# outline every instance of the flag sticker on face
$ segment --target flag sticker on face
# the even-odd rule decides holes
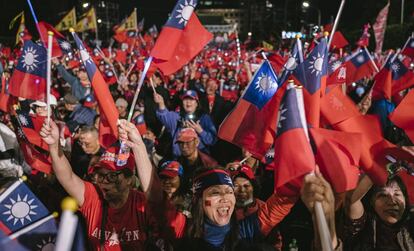
[[[184,29],[184,28],[189,20],[197,4],[197,0],[179,0],[171,14],[171,15],[169,19],[166,24],[166,26],[170,26],[179,29]]]
[[[278,82],[277,78],[272,69],[268,61],[265,61],[256,73],[243,96],[243,100],[244,99],[248,101],[254,105],[260,110],[264,107],[267,102],[272,98],[276,91],[278,87]]]

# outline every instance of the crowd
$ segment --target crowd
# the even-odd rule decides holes
[[[269,160],[258,159],[246,150],[217,138],[219,126],[234,107],[262,59],[257,47],[249,40],[241,45],[243,53],[239,59],[236,40],[224,34],[216,34],[215,39],[194,59],[182,69],[174,74],[167,76],[158,71],[151,72],[140,90],[136,107],[131,105],[143,67],[143,59],[147,57],[155,38],[147,32],[143,39],[127,50],[127,58],[119,60],[116,54],[123,45],[96,53],[94,59],[110,90],[119,114],[118,142],[109,146],[101,136],[100,128],[101,120],[100,108],[84,66],[76,58],[75,52],[52,60],[52,93],[50,105],[52,119],[46,123],[47,106],[44,102],[20,98],[13,101],[12,109],[1,114],[0,188],[4,190],[24,173],[33,191],[50,211],[60,211],[60,201],[68,195],[76,199],[86,241],[85,250],[322,250],[315,212],[315,203],[320,201],[328,224],[332,247],[336,250],[414,250],[414,217],[406,185],[397,175],[391,175],[385,185],[379,186],[373,183],[368,175],[361,172],[357,188],[338,195],[319,171],[304,177],[302,187],[298,194],[288,195],[274,191],[274,173],[268,166]],[[409,156],[411,143],[401,130],[393,125],[386,117],[395,107],[390,100],[384,104],[376,100],[372,106],[369,88],[373,80],[367,78],[348,87],[347,93],[359,107],[361,114],[372,113],[381,117],[385,137],[394,142],[403,142]],[[41,171],[29,163],[18,142],[16,118],[25,126],[23,119],[30,120],[39,140],[33,147],[47,158],[52,171]],[[2,46],[2,86],[7,85],[21,51]],[[289,56],[288,48],[279,48],[277,55],[286,61]],[[121,160],[120,148],[126,148],[126,159]],[[131,121],[127,120],[130,108],[134,111]],[[30,142],[36,135],[30,136],[23,130]]]

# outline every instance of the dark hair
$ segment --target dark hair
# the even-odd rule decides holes
[[[405,199],[405,207],[404,212],[400,220],[400,222],[406,220],[410,212],[410,203],[408,193],[405,185],[401,178],[398,176],[394,176],[394,177],[388,180],[385,186],[390,186],[389,185],[394,182],[397,183],[397,184],[401,190]],[[384,186],[383,186],[374,185],[369,191],[366,196],[368,199],[369,209],[375,214],[374,203],[375,196]]]
[[[202,196],[198,197],[194,196],[192,201],[191,212],[192,217],[188,219],[186,230],[187,237],[191,239],[203,239],[204,235],[204,229],[205,213],[204,213]],[[234,249],[239,238],[239,228],[235,208],[230,220],[231,227],[230,231],[226,236],[224,242],[225,250],[234,250]],[[215,169],[224,169],[220,167],[216,167],[214,168],[203,168],[196,171],[194,177],[198,176],[202,173]]]
[[[249,181],[253,188],[253,195],[254,199],[259,197],[261,188],[259,183],[258,183],[256,179],[251,179],[246,175],[242,173],[240,173],[238,174],[231,178],[233,179],[231,180],[235,181],[237,177],[238,178],[240,177],[249,180]]]

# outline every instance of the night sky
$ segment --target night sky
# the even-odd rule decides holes
[[[165,21],[168,14],[172,9],[177,0],[118,0],[120,7],[120,17],[126,16],[135,7],[137,7],[139,18],[145,17],[145,23],[146,27],[156,24],[160,27]],[[361,29],[363,24],[369,22],[373,23],[379,10],[385,6],[387,0],[347,0],[339,28],[346,30]],[[31,33],[37,36],[33,20],[30,14],[26,0],[0,0],[0,20],[2,24],[0,27],[0,41],[7,37],[14,37],[17,26],[11,31],[8,30],[8,25],[11,19],[22,10],[25,10],[26,23]],[[39,19],[55,24],[59,21],[63,14],[80,1],[72,0],[31,0]],[[340,0],[309,0],[313,6],[319,7],[322,14],[322,23],[326,23],[335,17],[337,10],[339,6]],[[392,24],[399,23],[400,17],[401,0],[392,0],[389,15],[388,24]],[[414,11],[414,1],[410,0],[405,0],[405,22],[413,22],[412,15]],[[301,1],[297,0],[270,0],[276,6],[283,6],[286,1],[291,5],[300,6]],[[289,17],[294,18],[303,14],[298,9],[297,13],[289,13]],[[309,13],[309,18],[315,20],[316,17]],[[264,0],[256,0],[262,2]],[[313,15],[317,15],[315,11]]]

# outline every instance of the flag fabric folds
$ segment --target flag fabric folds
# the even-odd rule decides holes
[[[103,77],[97,68],[82,42],[75,32],[72,32],[72,34],[79,50],[80,56],[87,72],[88,77],[91,83],[97,101],[99,105],[100,111],[102,115],[101,119],[103,119],[107,121],[113,135],[117,138],[118,133],[117,124],[119,113],[116,107],[108,86]]]
[[[287,61],[285,62],[284,67],[284,71],[283,71],[281,76],[280,77],[280,84],[283,85],[289,78],[289,77],[299,64],[303,62],[303,56],[301,40],[300,39],[296,39],[296,41],[290,53],[290,55]]]
[[[412,142],[414,142],[414,116],[412,113],[412,109],[414,106],[414,90],[411,90],[404,98],[389,117],[392,122],[397,126],[404,130],[405,132]]]
[[[374,34],[376,42],[376,46],[375,53],[380,54],[382,50],[383,43],[385,34],[387,20],[390,3],[389,0],[387,4],[381,11],[380,11],[373,26]]]
[[[303,93],[306,110],[305,111],[308,124],[314,127],[319,127],[320,109],[320,97],[325,91],[328,68],[328,54],[326,38],[322,38],[319,43],[302,63],[297,66],[292,75],[295,80],[295,83],[304,87],[304,91]]]
[[[65,31],[75,27],[77,23],[76,20],[76,11],[74,6],[62,19],[59,23],[55,26],[56,30],[61,31]]]
[[[278,89],[278,80],[269,62],[265,60],[257,71],[241,97],[235,107],[225,119],[219,129],[218,136],[222,139],[244,148],[260,159],[262,158],[273,143],[276,127],[274,122],[277,118],[277,107],[278,101],[275,94]]]
[[[97,22],[95,9],[92,7],[89,11],[84,14],[83,18],[77,22],[75,29],[78,32],[83,32],[88,30],[92,30],[97,31]]]
[[[356,44],[360,47],[367,47],[369,46],[369,42],[370,36],[369,30],[371,27],[372,26],[368,23],[366,24],[365,24],[363,29],[363,33],[360,38],[357,42]]]
[[[19,179],[7,188],[4,192],[0,194],[0,229],[7,234],[13,233],[24,228],[37,221],[49,215],[49,212],[42,202],[38,199],[24,182]]]
[[[179,0],[162,30],[150,54],[154,59],[156,66],[162,71],[164,75],[168,75],[174,73],[187,63],[202,50],[207,43],[213,38],[213,35],[204,28],[194,12],[197,2],[196,0]]]
[[[313,171],[315,167],[315,161],[311,147],[305,130],[306,126],[306,122],[304,118],[303,108],[303,104],[299,103],[302,96],[298,93],[293,85],[289,85],[287,89],[280,105],[279,112],[276,138],[275,143],[275,157],[273,165],[274,166],[275,189],[278,193],[278,189],[291,181],[296,180],[304,175]]]
[[[45,100],[46,94],[46,73],[47,53],[45,48],[29,40],[24,43],[23,52],[19,59],[16,67],[10,80],[10,94],[17,97],[21,97],[36,100]]]
[[[41,21],[38,24],[39,29],[41,34],[40,39],[41,37],[42,41],[46,48],[47,48],[48,40],[48,33],[49,31],[54,33],[52,43],[52,57],[59,57],[70,52],[71,52],[71,46],[70,44],[61,33],[56,30],[53,26],[45,22]]]

